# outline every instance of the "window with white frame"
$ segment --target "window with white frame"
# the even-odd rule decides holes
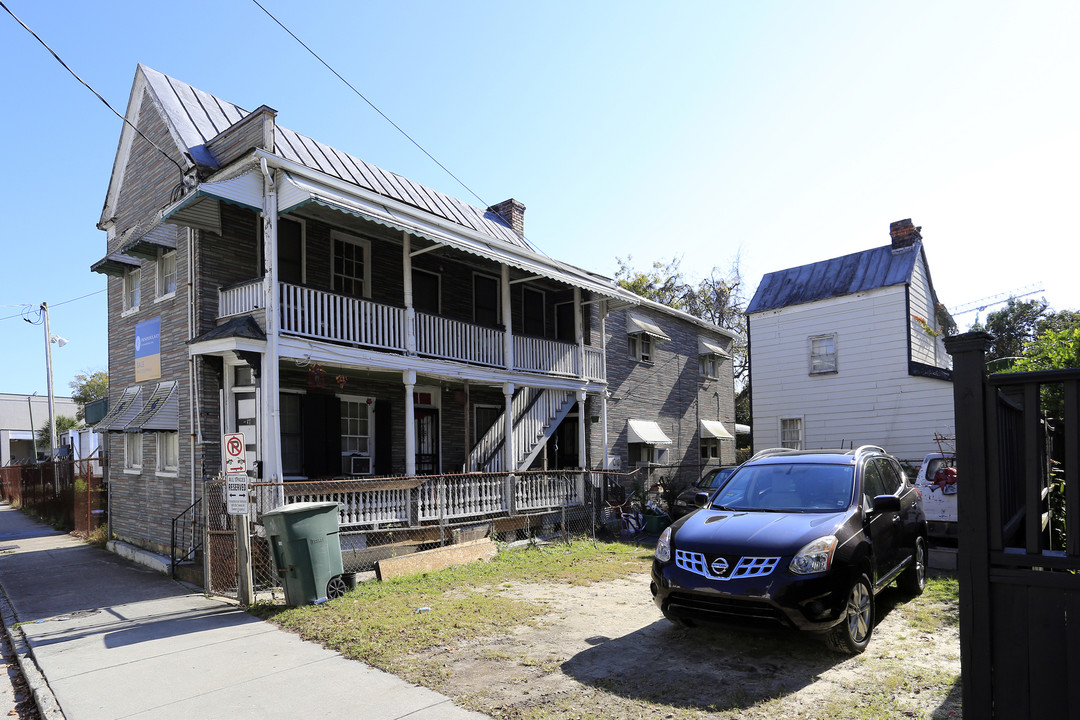
[[[137,472],[141,471],[142,465],[142,434],[139,432],[124,433],[124,469],[127,471]]]
[[[368,240],[335,231],[331,233],[333,245],[333,287],[335,291],[359,297],[370,297],[370,260],[371,244]]]
[[[135,267],[126,269],[123,278],[123,312],[138,310],[140,303],[141,268]]]
[[[802,418],[780,418],[780,447],[800,450],[803,449],[803,422]]]
[[[370,475],[373,471],[372,453],[373,447],[373,433],[372,410],[374,406],[374,398],[366,397],[341,397],[341,437],[342,471],[343,475]]]
[[[628,348],[630,357],[641,362],[653,362],[653,339],[648,335],[644,333],[636,333],[628,335]]]
[[[157,471],[160,473],[178,473],[178,446],[179,432],[156,432],[157,454]]]
[[[701,437],[700,442],[700,454],[702,459],[720,458],[720,438]]]
[[[837,373],[837,352],[836,333],[832,334],[813,336],[809,338],[810,360],[810,374]]]
[[[158,298],[163,298],[175,294],[177,285],[177,254],[175,250],[159,250],[159,255],[157,265],[157,286],[156,290]]]

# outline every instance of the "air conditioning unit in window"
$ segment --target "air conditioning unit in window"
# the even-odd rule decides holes
[[[371,475],[371,457],[356,455],[350,457],[350,475]]]

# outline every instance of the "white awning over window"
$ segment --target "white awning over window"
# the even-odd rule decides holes
[[[733,435],[727,431],[722,422],[709,420],[700,420],[700,427],[701,437],[706,438],[729,439],[734,439]]]
[[[698,345],[698,354],[701,355],[712,354],[724,357],[730,357],[729,353],[722,348],[717,343],[699,338]]]
[[[646,334],[660,340],[669,341],[670,337],[663,332],[658,325],[647,319],[639,315],[632,313],[627,313],[627,334]]]
[[[664,433],[656,422],[643,420],[627,419],[627,430],[628,442],[633,443],[662,444],[671,444],[671,439]]]

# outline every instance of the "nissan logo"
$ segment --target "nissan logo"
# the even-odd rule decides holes
[[[716,576],[723,576],[729,568],[729,565],[726,559],[722,557],[717,557],[711,564],[710,568]]]

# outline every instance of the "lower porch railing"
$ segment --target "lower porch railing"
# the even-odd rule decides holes
[[[583,505],[586,501],[586,471],[544,472],[515,473],[478,473],[421,477],[361,480],[351,479],[287,483],[281,485],[286,502],[330,501],[339,503],[339,523],[342,531],[420,525],[467,518],[483,518],[544,511],[562,507]],[[273,493],[257,493],[260,498],[270,498]],[[259,514],[272,507],[258,507]]]

